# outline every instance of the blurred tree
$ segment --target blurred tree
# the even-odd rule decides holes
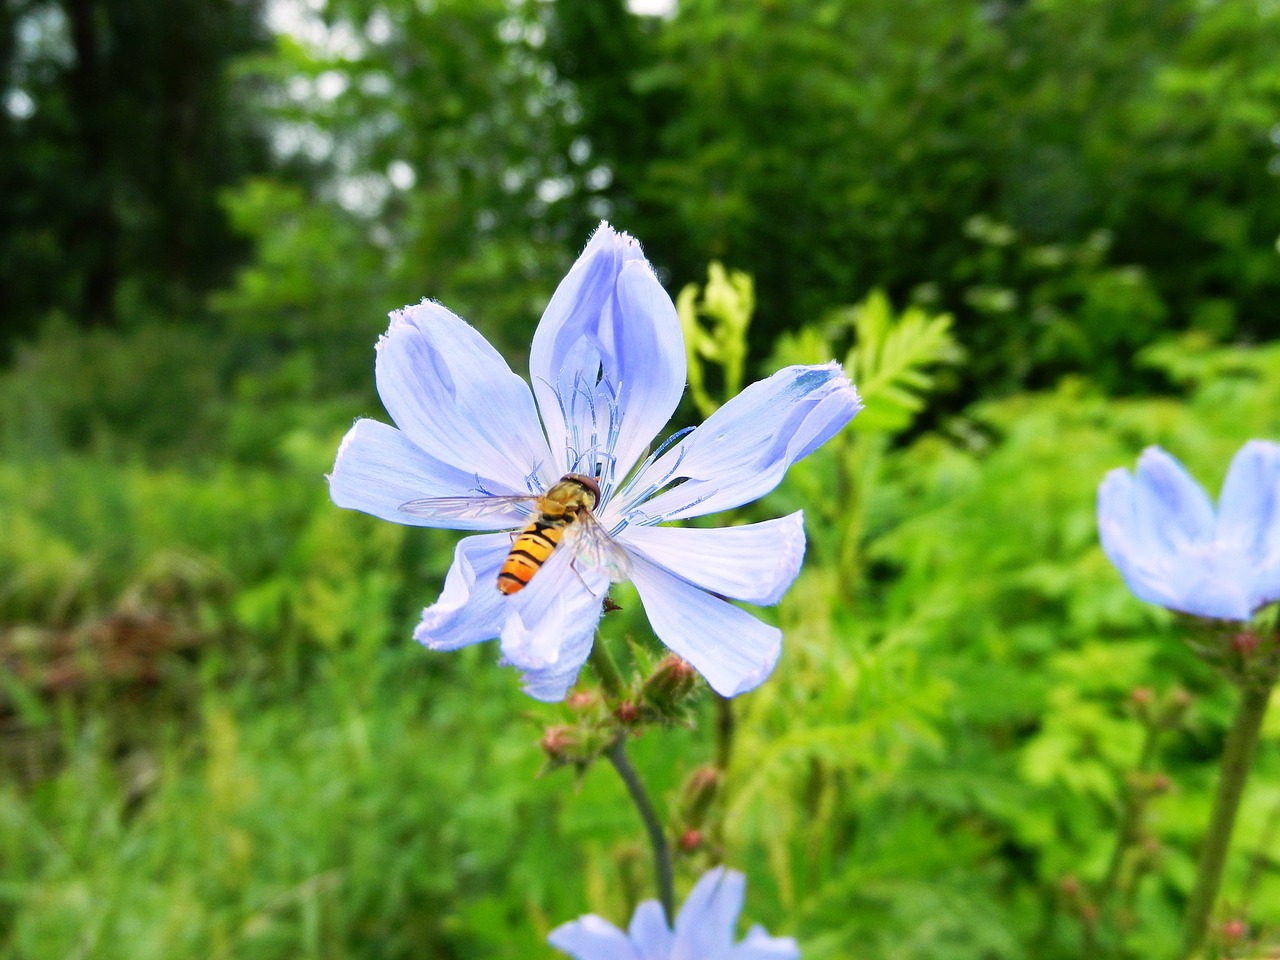
[[[254,241],[258,257],[215,302],[235,331],[313,354],[322,390],[368,389],[371,347],[389,309],[429,297],[440,300],[510,350],[527,348],[529,334],[557,279],[587,234],[571,235],[569,221],[548,215],[549,208],[573,190],[561,132],[573,107],[568,88],[548,66],[542,51],[546,34],[539,4],[512,4],[502,0],[443,0],[429,5],[360,0],[329,0],[273,51],[244,64],[244,69],[265,80],[272,97],[264,105],[282,143],[318,172],[311,184],[301,186],[286,177],[250,181],[228,197],[239,229]]]
[[[583,109],[574,134],[614,176],[604,194],[627,227],[645,240],[676,285],[693,280],[713,257],[754,274],[761,309],[752,336],[758,356],[777,335],[877,286],[956,315],[958,335],[974,349],[970,392],[1049,382],[1066,369],[1088,369],[1113,390],[1143,382],[1130,359],[1160,327],[1204,326],[1219,336],[1274,336],[1271,304],[1280,292],[1275,124],[1280,114],[1280,67],[1269,53],[1280,45],[1280,12],[1273,5],[1159,0],[1114,5],[1104,0],[952,3],[935,0],[682,0],[674,18],[637,24],[612,4],[557,0],[554,61],[575,84]],[[989,232],[969,228],[976,216],[1006,231],[994,256]],[[1112,297],[1117,291],[1139,310],[1135,317]]]
[[[264,43],[260,0],[61,0],[10,0],[0,19],[0,75],[5,93],[0,128],[0,282],[4,297],[0,354],[54,311],[86,326],[112,326],[129,319],[190,314],[205,292],[223,281],[245,250],[230,232],[217,203],[217,191],[268,163],[264,138],[238,103],[224,72],[229,60]]]

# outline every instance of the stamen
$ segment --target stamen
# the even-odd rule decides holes
[[[689,451],[688,447],[683,447],[670,468],[661,480],[650,484],[641,492],[637,494],[628,487],[622,494],[626,499],[626,505],[622,512],[630,512],[634,507],[656,495],[665,486],[672,481]],[[646,461],[646,468],[657,454],[670,445],[670,439],[657,452]],[[643,468],[635,476],[640,476],[643,472]],[[685,433],[694,428],[686,428]]]
[[[660,515],[650,516],[641,511],[636,511],[628,515],[628,519],[640,526],[651,526],[666,522],[676,515],[692,508],[714,496],[718,491],[712,490],[690,501],[679,507],[666,511]]]

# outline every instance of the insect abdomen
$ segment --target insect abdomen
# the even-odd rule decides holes
[[[517,536],[508,555],[501,568],[497,580],[497,586],[500,592],[507,595],[513,594],[524,588],[536,572],[541,568],[564,535],[564,524],[549,524],[539,519],[528,524]]]

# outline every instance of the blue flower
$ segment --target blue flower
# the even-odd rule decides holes
[[[718,692],[730,696],[752,689],[769,675],[780,652],[781,633],[728,601],[774,605],[797,575],[805,547],[801,512],[766,522],[716,529],[675,528],[665,523],[737,507],[774,489],[789,466],[828,440],[854,416],[862,402],[837,363],[788,367],[749,387],[693,430],[646,456],[650,443],[675,410],[685,387],[685,349],[675,308],[633,239],[602,224],[557,289],[534,335],[530,355],[532,391],[477,331],[437,303],[425,302],[395,312],[377,347],[375,375],[380,396],[396,426],[360,419],[342,441],[329,482],[334,503],[398,523],[496,532],[461,539],[438,602],[425,610],[414,637],[431,649],[445,650],[500,637],[503,660],[523,670],[524,691],[541,700],[561,700],[589,653],[611,576],[633,581],[656,635],[692,664]],[[498,571],[513,546],[510,531],[527,523],[531,507],[511,498],[540,495],[570,472],[597,479],[600,495],[592,514],[623,555],[625,569],[576,561],[573,550],[557,549],[524,589],[507,597],[496,588]],[[488,508],[468,509],[457,505],[482,496]]]
[[[698,881],[679,911],[674,930],[670,929],[658,901],[645,901],[638,906],[626,934],[598,916],[588,915],[553,930],[547,939],[549,943],[578,960],[798,960],[800,955],[794,939],[770,937],[760,926],[753,927],[740,944],[733,944],[734,927],[743,902],[745,883],[742,874],[722,868],[712,869]]]
[[[1280,598],[1280,445],[1256,440],[1246,443],[1231,461],[1221,492],[1217,513],[1203,490],[1174,458],[1155,446],[1142,452],[1134,476],[1121,468],[1109,472],[1098,489],[1097,516],[1101,546],[1132,592],[1141,600],[1200,617],[1245,621],[1259,608]]]

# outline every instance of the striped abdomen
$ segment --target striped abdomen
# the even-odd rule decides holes
[[[510,595],[522,590],[550,556],[552,552],[561,541],[569,524],[578,520],[581,513],[590,511],[599,500],[600,490],[594,478],[579,474],[567,474],[539,498],[534,519],[519,532],[497,578],[497,587],[502,594]]]
[[[524,588],[549,557],[564,535],[566,525],[572,518],[566,517],[552,521],[542,518],[535,519],[520,531],[513,544],[511,551],[501,567],[497,580],[499,592],[510,595]]]

